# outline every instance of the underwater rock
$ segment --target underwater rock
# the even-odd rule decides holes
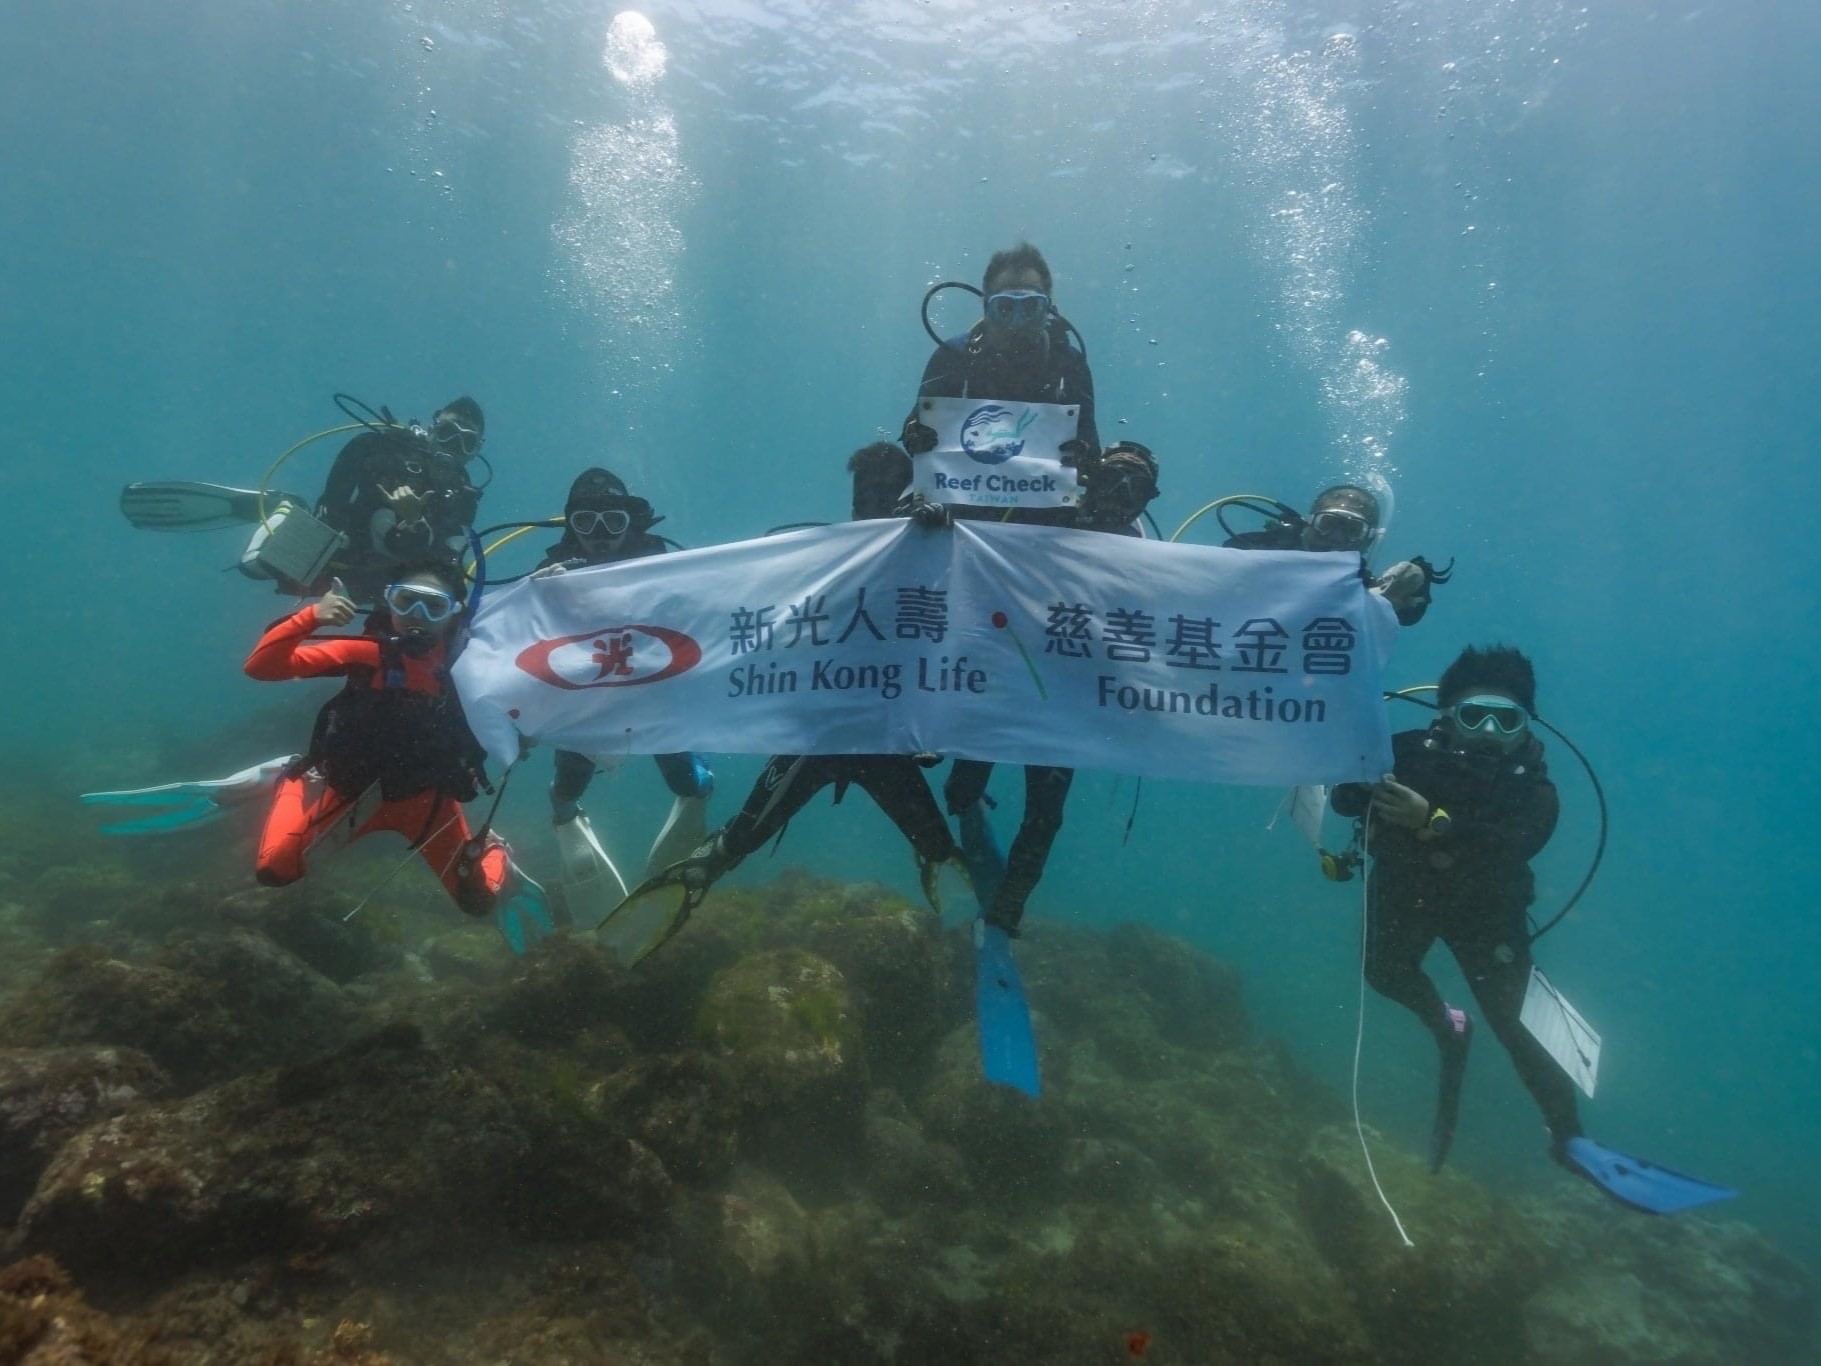
[[[335,985],[268,940],[244,931],[220,936],[179,936],[144,964],[117,959],[93,945],[78,945],[53,956],[41,975],[0,1013],[0,1037],[24,1046],[117,1045],[143,1049],[183,1091],[260,1067],[311,1055],[342,1042],[353,1027],[358,1013]]]
[[[491,983],[499,980],[509,969],[498,934],[491,927],[467,922],[434,934],[420,945],[417,955],[435,982]]]
[[[657,1154],[666,1169],[677,1179],[699,1182],[715,1179],[731,1167],[739,1149],[742,1109],[739,1086],[728,1063],[697,1053],[676,1053],[642,1057],[604,1079],[594,1100],[598,1110],[620,1129]]]
[[[754,1290],[782,1276],[802,1274],[812,1260],[810,1219],[788,1189],[771,1175],[754,1169],[741,1169],[728,1191],[708,1197],[698,1207],[695,1217],[710,1220],[713,1230],[699,1237],[701,1245],[713,1249],[717,1264],[710,1269],[719,1293],[755,1303]]]
[[[148,901],[163,903],[165,898],[158,895],[148,897],[143,882],[123,867],[87,861],[48,866],[36,879],[23,899],[39,931],[54,940],[64,940],[96,921],[110,921]]]
[[[619,1018],[626,974],[611,954],[590,940],[564,935],[547,939],[516,961],[508,980],[490,994],[482,1016],[527,1044],[552,1047],[566,1042],[587,1028]]]
[[[1159,1077],[1178,1068],[1177,1050],[1212,1052],[1244,1044],[1248,1028],[1236,972],[1183,941],[1142,926],[1126,925],[1104,935],[1067,926],[1042,925],[1020,942],[1019,960],[1031,1005],[1063,1039],[1088,1038],[1129,1077]]]
[[[1045,1081],[1045,1097],[1037,1102],[1016,1091],[987,1082],[981,1072],[977,1029],[970,1023],[954,1030],[942,1041],[916,1105],[926,1134],[964,1156],[972,1180],[991,1188],[1001,1199],[1038,1197],[1051,1188],[1060,1169],[1067,1144],[1067,1114],[1057,1098],[1066,1085],[1062,1055],[1040,1025],[1038,1031],[1040,1063]]]
[[[1524,1341],[1534,1359],[1567,1366],[1676,1362],[1680,1366],[1724,1366],[1737,1362],[1821,1361],[1821,1319],[1815,1278],[1744,1223],[1714,1223],[1700,1218],[1656,1219],[1624,1213],[1590,1190],[1562,1200],[1527,1204],[1524,1210],[1548,1245],[1548,1282],[1523,1307]]]
[[[850,888],[805,927],[804,941],[809,950],[838,967],[853,996],[865,1038],[869,1070],[877,1078],[913,1080],[922,1062],[947,1030],[959,1023],[964,1003],[956,989],[957,945],[945,941],[937,916],[878,887]]]
[[[704,996],[697,1015],[697,1031],[710,1050],[729,1060],[748,1105],[756,1110],[805,1114],[857,1105],[867,1074],[858,1014],[844,976],[827,960],[797,948],[753,953],[716,975]]]
[[[86,1305],[70,1277],[53,1259],[41,1256],[26,1259],[0,1269],[0,1362],[31,1366],[92,1366],[129,1361],[147,1366],[177,1366],[179,1355],[150,1347],[141,1334],[124,1332],[106,1315]]]
[[[226,897],[220,907],[222,917],[229,923],[264,935],[339,986],[364,975],[394,969],[403,962],[403,947],[395,924],[374,911],[349,922],[344,917],[354,904],[350,899],[305,883],[275,895],[269,888],[245,891]]]
[[[1523,1340],[1523,1303],[1544,1281],[1547,1253],[1533,1226],[1511,1205],[1452,1171],[1431,1175],[1425,1164],[1367,1131],[1379,1180],[1415,1246],[1403,1247],[1390,1216],[1376,1197],[1352,1126],[1331,1125],[1314,1133],[1305,1152],[1296,1195],[1301,1214],[1324,1257],[1348,1287],[1361,1318],[1381,1353],[1414,1360],[1443,1355],[1451,1359],[1495,1360],[1511,1355],[1512,1345]],[[1413,1350],[1411,1343],[1428,1344],[1426,1351]]]
[[[77,1272],[124,1271],[157,1280],[188,1266],[310,1249],[333,1249],[385,1235],[397,1242],[446,1240],[460,1230],[493,1227],[511,1174],[532,1156],[527,1136],[505,1098],[473,1071],[429,1048],[409,1026],[391,1026],[327,1057],[229,1082],[185,1100],[137,1107],[75,1135],[54,1158],[20,1219],[17,1237],[21,1250],[49,1252]]]
[[[917,1125],[903,1100],[892,1090],[878,1090],[868,1098],[864,1118],[864,1151],[868,1190],[888,1210],[901,1214],[929,1204],[966,1201],[972,1193],[966,1164],[956,1147],[928,1139]]]
[[[0,1050],[0,1224],[11,1223],[59,1147],[75,1132],[143,1100],[160,1098],[170,1090],[169,1078],[147,1057],[133,1048],[73,1047],[41,1050]]]

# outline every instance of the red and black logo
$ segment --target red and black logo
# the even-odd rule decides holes
[[[522,650],[514,662],[521,670],[547,684],[565,690],[624,687],[655,683],[680,675],[697,665],[703,656],[700,645],[686,633],[652,625],[630,623],[538,642]]]

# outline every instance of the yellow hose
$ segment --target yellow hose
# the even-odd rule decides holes
[[[262,525],[266,518],[266,494],[277,471],[293,454],[305,446],[325,437],[360,429],[369,429],[368,424],[356,422],[332,427],[307,436],[290,446],[275,459],[263,475],[258,488],[258,512]]]

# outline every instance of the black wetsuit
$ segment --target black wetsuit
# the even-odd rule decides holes
[[[668,548],[662,540],[646,531],[630,532],[618,550],[606,556],[593,557],[566,527],[561,539],[549,547],[538,568],[580,560],[590,566],[617,563],[664,553]],[[589,786],[598,769],[593,760],[578,753],[558,749],[554,755],[554,777],[549,794],[560,821],[568,817]],[[673,795],[687,798],[707,796],[712,784],[712,772],[693,753],[685,752],[654,756],[657,767]]]
[[[1572,1082],[1518,1019],[1532,968],[1527,911],[1534,898],[1534,878],[1528,862],[1545,847],[1558,821],[1558,797],[1545,765],[1542,745],[1532,736],[1516,755],[1488,755],[1449,749],[1439,729],[1401,732],[1393,738],[1395,779],[1449,814],[1448,830],[1428,838],[1379,820],[1371,823],[1369,847],[1373,860],[1367,930],[1366,979],[1374,990],[1412,1011],[1445,1049],[1451,1032],[1442,998],[1420,964],[1438,937],[1454,955],[1486,1020],[1509,1055],[1558,1143],[1580,1133]],[[1368,810],[1371,789],[1362,783],[1335,787],[1330,803],[1341,816],[1356,817]]]
[[[381,432],[368,431],[354,437],[338,453],[316,508],[317,516],[348,539],[332,566],[358,602],[373,602],[392,567],[401,562],[442,553],[459,554],[476,513],[480,495],[461,460],[432,448],[426,439],[407,429]],[[422,519],[400,524],[384,494],[405,484],[425,496]]]
[[[985,345],[983,324],[937,348],[926,364],[917,399],[953,397],[1014,402],[1075,404],[1078,408],[1076,450],[1066,453],[1076,465],[1087,463],[1099,454],[1093,380],[1086,358],[1061,323],[1052,319],[1038,346],[994,349]],[[1025,766],[1026,800],[1022,822],[1007,854],[1005,874],[985,915],[991,922],[1015,934],[1026,900],[1040,879],[1061,824],[1074,770],[1055,766]],[[958,815],[983,799],[994,765],[962,758],[954,763],[943,789],[949,813]],[[1003,510],[950,504],[954,518],[1055,526],[1081,526],[1077,508]],[[920,422],[920,407],[914,406],[905,423],[906,446],[913,447],[913,432]]]

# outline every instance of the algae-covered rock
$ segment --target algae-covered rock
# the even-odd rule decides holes
[[[170,1090],[170,1081],[146,1055],[130,1048],[75,1047],[37,1050],[0,1049],[0,1223],[11,1223],[59,1147],[75,1132],[143,1100],[160,1098]]]
[[[1513,1206],[1451,1171],[1431,1176],[1425,1164],[1369,1133],[1378,1179],[1415,1245],[1406,1248],[1373,1189],[1353,1128],[1335,1125],[1320,1129],[1308,1143],[1298,1183],[1300,1213],[1326,1259],[1350,1289],[1363,1321],[1382,1352],[1398,1351],[1406,1360],[1501,1359],[1523,1338],[1522,1303],[1544,1282],[1546,1251],[1532,1224]]]
[[[338,986],[364,975],[396,968],[403,962],[404,950],[396,923],[372,908],[350,921],[346,916],[358,903],[307,881],[278,895],[265,888],[237,893],[222,900],[220,912],[226,922],[263,934]]]
[[[677,1053],[640,1058],[604,1079],[592,1100],[601,1114],[657,1154],[668,1171],[681,1180],[701,1182],[714,1179],[731,1167],[738,1151],[742,1110],[739,1085],[728,1062],[696,1053]]]
[[[697,1017],[699,1034],[709,1048],[728,1060],[750,1105],[764,1111],[804,1111],[857,1101],[867,1075],[858,1013],[844,976],[828,961],[802,950],[778,950],[752,954],[714,976],[703,999]]]
[[[943,1040],[916,1105],[925,1133],[963,1155],[973,1179],[992,1191],[996,1201],[1038,1195],[1053,1188],[1066,1150],[1069,1118],[1056,1098],[1066,1085],[1062,1056],[1039,1026],[1040,1060],[1045,1086],[1045,1098],[1035,1101],[1019,1092],[987,1082],[981,1071],[977,1029],[971,1023],[954,1030]]]
[[[1086,1038],[1129,1077],[1157,1077],[1179,1069],[1179,1052],[1208,1053],[1241,1045],[1247,1038],[1247,1025],[1236,972],[1183,941],[1142,926],[1126,925],[1102,936],[1067,926],[1044,925],[1021,940],[1018,955],[1031,1006],[1063,1040]]]
[[[114,1045],[139,1047],[164,1069],[180,1088],[190,1088],[255,1068],[302,1057],[337,1045],[353,1028],[358,1013],[335,985],[268,940],[243,932],[219,936],[179,937],[144,964],[113,958],[95,945],[77,946],[55,955],[39,978],[0,1013],[0,1037],[24,1046]]]
[[[1716,1366],[1737,1362],[1792,1362],[1821,1360],[1821,1320],[1815,1279],[1746,1224],[1710,1222],[1701,1218],[1655,1219],[1618,1212],[1594,1192],[1577,1192],[1558,1202],[1528,1204],[1524,1210],[1548,1245],[1547,1282],[1523,1305],[1523,1340],[1534,1360],[1573,1366],[1626,1366],[1675,1361],[1680,1366]]]
[[[549,938],[516,962],[507,981],[492,993],[482,1015],[527,1044],[542,1046],[560,1045],[592,1026],[608,1021],[618,1014],[626,973],[609,953],[591,941],[565,935]]]
[[[187,1265],[359,1242],[381,1234],[432,1240],[497,1221],[500,1197],[516,1167],[532,1158],[528,1138],[502,1094],[470,1070],[424,1046],[415,1030],[396,1025],[325,1058],[232,1081],[182,1101],[138,1107],[76,1134],[54,1158],[20,1219],[18,1237],[24,1250],[49,1252],[74,1270],[123,1269],[162,1278]]]
[[[868,1184],[876,1198],[890,1211],[907,1212],[931,1204],[964,1201],[973,1194],[966,1164],[956,1147],[927,1138],[900,1097],[894,1091],[876,1091],[868,1098],[864,1119],[864,1149]]]
[[[866,1043],[868,1065],[873,1075],[913,1080],[942,1034],[959,1022],[953,946],[945,941],[936,916],[880,889],[863,887],[838,900],[806,926],[804,941],[813,952],[836,966],[846,981],[860,1015]]]
[[[178,1366],[182,1355],[147,1342],[145,1333],[118,1325],[110,1317],[86,1304],[69,1275],[52,1258],[31,1257],[0,1269],[0,1361],[25,1366],[104,1366],[108,1363],[131,1362],[147,1366]]]

